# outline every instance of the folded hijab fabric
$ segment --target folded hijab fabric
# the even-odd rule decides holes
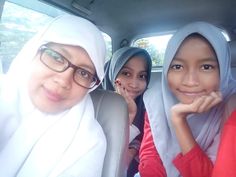
[[[56,18],[25,45],[21,51],[13,61],[7,74],[0,77],[0,162],[1,166],[0,171],[0,177],[59,177],[79,176],[94,177],[101,176],[106,148],[106,143],[105,136],[99,124],[94,118],[94,110],[92,101],[88,93],[80,102],[70,109],[54,115],[41,112],[31,103],[27,90],[27,83],[29,76],[31,63],[41,45],[51,42],[70,45],[79,46],[85,49],[90,57],[95,67],[98,78],[102,81],[104,74],[105,44],[102,35],[95,25],[88,21],[82,18],[70,15],[65,15]]]
[[[167,79],[167,73],[171,62],[179,47],[185,38],[194,33],[198,33],[207,39],[214,49],[217,56],[220,69],[220,90],[223,96],[223,100],[219,105],[204,113],[198,114],[193,114],[188,117],[188,123],[196,140],[202,149],[207,153],[210,158],[214,161],[216,154],[218,142],[213,144],[214,138],[218,137],[225,104],[231,95],[236,92],[236,84],[231,75],[230,61],[231,63],[229,48],[227,42],[219,29],[213,25],[203,22],[194,22],[182,28],[172,37],[167,46],[164,62],[161,85],[155,83],[152,88],[147,90],[144,96],[144,101],[147,111],[153,136],[155,146],[162,160],[168,176],[175,177],[180,175],[171,162],[180,151],[180,150],[170,118],[170,108],[178,102],[176,98],[171,92],[168,86]]]

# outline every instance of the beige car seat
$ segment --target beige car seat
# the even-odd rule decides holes
[[[125,177],[127,168],[126,164],[126,156],[128,148],[129,129],[128,128],[129,123],[128,122],[128,110],[127,105],[123,97],[111,91],[97,89],[91,93],[91,96],[94,104],[95,112],[95,116],[98,121],[102,127],[106,137],[107,141],[107,149],[104,162],[102,177]],[[89,170],[94,170],[92,169],[86,169]]]

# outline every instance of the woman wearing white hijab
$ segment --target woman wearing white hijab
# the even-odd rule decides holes
[[[97,27],[90,22],[82,18],[70,15],[65,15],[55,19],[25,45],[13,62],[7,74],[1,77],[0,96],[0,177],[52,177],[63,176],[96,177],[101,176],[106,148],[106,142],[104,134],[101,127],[94,118],[94,110],[92,101],[89,92],[96,88],[104,76],[105,43],[101,34]]]
[[[184,176],[210,176],[215,158],[219,139],[220,128],[224,118],[228,116],[224,111],[227,103],[231,95],[236,92],[236,83],[231,76],[230,61],[230,54],[227,42],[219,29],[212,25],[204,22],[196,22],[185,26],[176,33],[169,42],[166,51],[162,75],[162,82],[161,87],[156,84],[145,93],[144,100],[148,119],[145,123],[144,138],[141,146],[140,155],[140,164],[139,169],[142,177],[149,176],[167,176],[171,177]],[[210,80],[204,81],[211,89],[198,86],[204,82],[198,80],[197,74],[190,73],[194,70],[200,73],[204,73],[206,78],[208,73],[212,73],[215,77]],[[173,77],[177,77],[179,72],[185,71],[186,67],[189,72],[185,74],[183,83],[178,85],[174,85]],[[207,53],[211,58],[203,58],[201,62],[197,64],[194,60],[190,60],[193,55],[198,56],[203,56]],[[185,63],[186,61],[198,66],[198,69],[188,68],[193,66]],[[200,52],[197,50],[202,46],[206,47],[204,51]],[[184,56],[181,54],[189,52],[191,57]],[[195,51],[186,50],[188,44],[189,49],[195,47]],[[178,122],[182,122],[182,126],[179,126]],[[180,90],[184,88],[189,91]]]

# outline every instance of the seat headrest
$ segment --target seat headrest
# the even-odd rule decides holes
[[[230,40],[229,45],[231,52],[231,67],[236,67],[236,41],[231,41]]]

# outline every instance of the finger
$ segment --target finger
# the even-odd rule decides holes
[[[116,80],[115,83],[115,89],[118,94],[122,94],[122,89],[123,89],[120,81],[118,80]]]
[[[118,81],[116,83],[115,81],[116,89],[117,93],[124,97],[127,103],[129,103],[130,100],[129,95],[125,87]]]
[[[200,113],[204,112],[208,110],[213,107],[214,104],[211,104],[214,102],[215,98],[214,96],[210,95],[206,96],[204,96],[204,98],[202,102],[198,108],[198,111],[196,112]]]
[[[209,108],[210,108],[216,105],[221,102],[223,98],[222,99],[222,94],[219,92],[213,92],[210,94],[213,98],[212,102],[209,104]]]
[[[203,102],[200,106],[198,110],[198,112],[202,112],[207,111],[216,105],[220,102],[222,101],[222,96],[220,92],[216,93],[218,92],[211,92],[209,95],[205,96]]]
[[[180,103],[173,106],[171,110],[172,114],[173,115],[179,117],[179,116],[183,117],[187,116],[187,114],[191,113],[195,113],[197,112],[199,107],[202,103],[204,99],[204,98],[201,97],[196,99],[190,104],[186,104]]]
[[[222,101],[222,94],[219,92],[211,92],[209,96],[209,97],[213,98],[210,100],[209,98],[209,103],[207,105],[206,109],[209,110],[210,109]]]
[[[134,101],[130,96],[125,87],[123,87],[123,89],[122,93],[125,99],[128,104],[135,102]]]
[[[127,99],[132,100],[133,100],[130,96],[126,88],[124,86],[124,94],[126,95]]]
[[[197,98],[192,102],[194,103],[190,104],[192,114],[193,113],[195,113],[200,111],[201,104],[202,105],[203,105],[205,101],[206,97],[207,96],[202,96]]]
[[[220,100],[221,102],[223,98],[223,97],[221,92],[219,91],[215,91],[217,92],[212,92],[211,95]]]

